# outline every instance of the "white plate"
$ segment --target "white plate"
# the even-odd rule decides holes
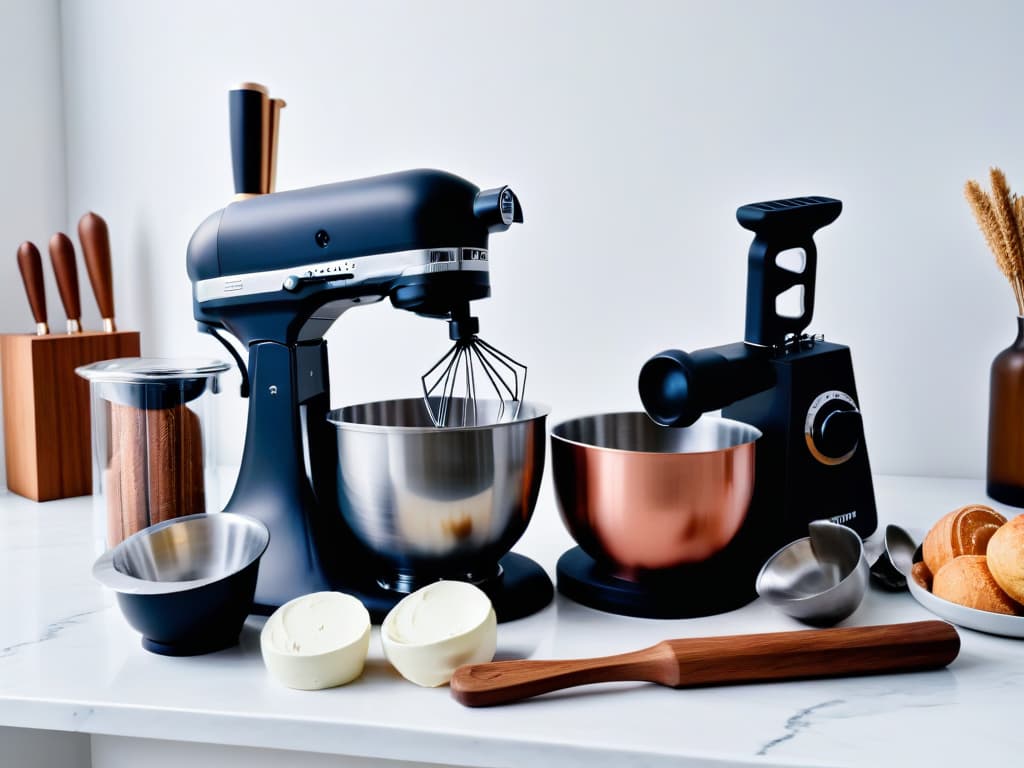
[[[910,593],[923,607],[940,617],[956,625],[986,633],[1008,637],[1024,638],[1024,616],[1016,616],[980,610],[963,606],[938,597],[923,588],[913,578],[907,578]],[[919,550],[914,562],[920,559]]]

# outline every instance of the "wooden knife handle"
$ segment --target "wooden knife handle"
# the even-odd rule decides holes
[[[57,282],[59,293],[69,321],[80,320],[81,314],[78,280],[74,248],[69,238],[63,233],[58,232],[52,236],[49,246],[50,255]]]
[[[463,666],[456,670],[451,681],[452,696],[467,706],[487,706],[504,703],[576,685],[615,681],[650,681],[673,687],[683,687],[845,676],[939,668],[948,665],[959,653],[960,639],[954,627],[938,620],[904,624],[664,641],[646,650],[598,659],[554,661],[513,661]]]
[[[89,212],[82,216],[78,224],[78,232],[88,276],[95,295],[101,318],[112,321],[115,312],[113,294],[111,255],[108,227],[104,219],[95,213]]]
[[[259,83],[244,83],[229,91],[229,117],[234,185],[236,195],[256,195],[265,193],[269,185],[269,154],[267,142],[269,135],[270,106],[267,88]]]
[[[28,299],[35,322],[40,326],[44,326],[47,322],[47,312],[45,300],[45,291],[41,257],[37,247],[33,243],[26,241],[19,246],[17,253],[17,259]]]

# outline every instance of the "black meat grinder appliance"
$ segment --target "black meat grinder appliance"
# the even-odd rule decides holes
[[[640,371],[639,392],[649,418],[667,428],[689,427],[704,413],[722,409],[722,416],[753,425],[763,433],[755,446],[755,484],[750,508],[738,533],[724,549],[704,561],[648,574],[631,582],[612,576],[580,550],[572,550],[559,565],[559,585],[568,580],[584,603],[613,612],[652,617],[681,617],[713,614],[740,607],[756,597],[754,585],[759,568],[773,552],[790,541],[807,536],[809,521],[827,519],[849,526],[864,538],[876,530],[877,521],[874,493],[849,347],[804,333],[813,315],[817,256],[813,234],[836,219],[843,208],[840,200],[816,196],[755,203],[737,209],[738,223],[756,233],[748,255],[745,341],[688,352],[668,349],[650,358]],[[784,314],[778,297],[794,289],[803,296],[799,311]]]
[[[484,190],[448,172],[422,169],[275,193],[259,186],[261,151],[239,102],[256,96],[244,88],[231,92],[232,143],[235,173],[236,200],[208,217],[194,232],[187,251],[188,273],[193,285],[193,311],[200,330],[214,336],[230,351],[241,371],[243,395],[250,399],[242,460],[234,491],[224,511],[248,514],[266,523],[272,537],[260,565],[253,612],[267,614],[297,596],[321,590],[340,590],[360,597],[376,622],[403,596],[375,581],[372,556],[346,527],[337,505],[337,438],[327,420],[330,394],[326,332],[344,311],[388,298],[393,306],[427,317],[476,324],[468,315],[469,302],[490,296],[488,237],[523,220],[518,199],[509,187]],[[550,601],[554,589],[542,568],[527,557],[508,555],[515,559],[494,589],[505,591],[497,598],[489,591],[503,620],[538,610]],[[248,350],[248,362],[219,334],[225,329]]]

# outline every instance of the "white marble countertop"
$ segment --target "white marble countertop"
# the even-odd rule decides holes
[[[109,594],[91,580],[91,506],[88,498],[37,505],[10,494],[0,496],[0,725],[284,749],[461,765],[660,766],[727,764],[846,766],[970,764],[983,752],[990,766],[1016,764],[1024,752],[1024,730],[1017,727],[1024,677],[1024,643],[963,630],[961,656],[946,670],[916,674],[674,691],[646,684],[609,684],[573,690],[506,707],[474,710],[459,706],[445,689],[420,689],[398,678],[383,659],[376,628],[365,675],[350,686],[317,692],[285,690],[265,673],[259,653],[258,632],[263,619],[249,618],[239,647],[198,658],[167,658],[146,653]],[[551,658],[600,655],[640,648],[665,638],[797,629],[802,626],[759,602],[721,616],[681,621],[642,620],[602,614],[560,598],[538,615],[499,627],[499,656]],[[875,488],[881,519],[923,529],[950,508],[985,498],[980,481],[880,477]],[[552,572],[559,554],[571,544],[550,498],[543,498],[518,550],[537,559]],[[932,617],[907,594],[885,594],[873,588],[846,626],[913,621]]]

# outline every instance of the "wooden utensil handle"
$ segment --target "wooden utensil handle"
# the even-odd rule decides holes
[[[571,687],[603,682],[628,681],[660,682],[660,665],[676,664],[670,650],[662,644],[648,649],[620,655],[578,660],[515,660],[462,666],[456,669],[450,682],[453,697],[465,706],[478,707],[507,703]]]
[[[857,675],[943,667],[955,659],[959,651],[960,640],[955,628],[945,622],[933,620],[901,624],[668,641],[676,660],[676,677],[662,682],[677,687]]]
[[[86,268],[102,319],[112,319],[114,315],[111,256],[108,227],[103,218],[91,211],[81,217],[78,226],[79,239],[82,246]]]
[[[50,240],[49,249],[61,299],[69,320],[78,320],[81,316],[78,280],[74,248],[69,238],[63,233],[57,232]]]
[[[596,659],[554,661],[512,661],[463,666],[456,670],[451,681],[452,696],[467,706],[491,706],[573,686],[609,681],[648,681],[678,687],[855,675],[937,668],[949,664],[959,652],[959,636],[951,625],[937,620],[907,624],[663,641],[647,650]]]
[[[33,243],[26,241],[19,246],[17,253],[17,260],[35,322],[41,325],[45,325],[47,321],[47,313],[45,299],[45,291],[41,257],[37,248]]]

